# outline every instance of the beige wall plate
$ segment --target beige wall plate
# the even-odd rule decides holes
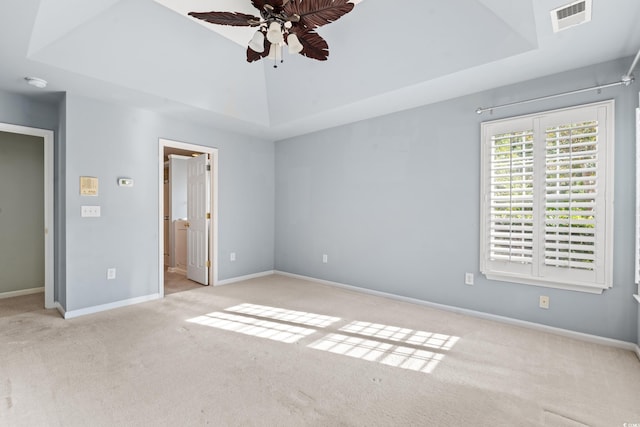
[[[80,194],[84,196],[98,196],[98,177],[93,177],[81,176],[80,179]]]

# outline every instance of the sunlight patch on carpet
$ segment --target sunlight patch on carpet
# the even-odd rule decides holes
[[[358,321],[354,321],[338,330],[344,334],[329,334],[308,346],[311,348],[400,368],[426,373],[431,373],[435,368],[445,357],[444,352],[451,350],[460,338],[456,336],[422,331],[382,324]]]
[[[330,334],[312,344],[308,347],[315,349],[356,358],[368,361],[377,362],[385,365],[426,373],[431,373],[440,361],[444,358],[444,354],[408,347],[395,345],[378,341],[339,334]]]
[[[340,331],[354,334],[412,345],[416,346],[448,351],[454,346],[459,339],[458,337],[424,331],[420,331],[404,328],[386,325],[367,322],[354,321],[340,329]]]
[[[340,320],[340,318],[313,313],[289,310],[281,308],[258,305],[254,304],[245,303],[225,309],[227,311],[245,314],[253,316],[269,318],[275,320],[322,328],[326,327]]]
[[[231,331],[246,335],[273,340],[285,343],[294,343],[307,336],[313,334],[316,330],[312,329],[248,317],[221,312],[215,312],[186,320],[189,322],[224,330]]]

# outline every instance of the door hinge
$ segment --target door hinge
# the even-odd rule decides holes
[[[211,219],[211,214],[210,213],[206,213],[206,219]]]
[[[206,170],[209,171],[211,171],[211,165],[209,164],[206,165]]]
[[[208,269],[211,265],[211,264],[210,260],[207,260],[206,262],[206,266]]]

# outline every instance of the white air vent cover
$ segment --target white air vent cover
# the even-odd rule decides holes
[[[553,29],[556,33],[562,30],[578,25],[591,21],[592,9],[592,0],[580,0],[550,11]]]

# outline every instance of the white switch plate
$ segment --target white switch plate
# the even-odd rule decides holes
[[[322,258],[322,262],[324,263],[328,263],[328,256],[327,254],[323,254]]]
[[[236,254],[235,252],[231,252],[230,255],[230,261],[232,262],[236,261]]]
[[[108,280],[112,280],[116,278],[116,268],[108,268],[107,271],[107,278]]]
[[[101,211],[100,206],[81,206],[81,217],[100,217],[101,215]]]

